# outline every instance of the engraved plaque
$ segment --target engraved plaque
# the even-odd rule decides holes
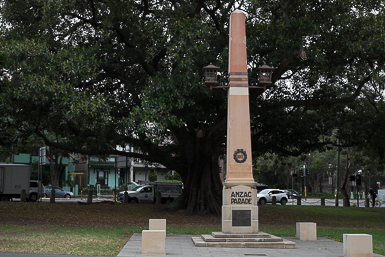
[[[232,210],[232,226],[251,226],[251,210]]]

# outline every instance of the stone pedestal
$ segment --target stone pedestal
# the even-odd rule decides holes
[[[240,185],[230,187],[226,187],[226,182],[223,191],[222,221],[222,232],[230,234],[248,234],[246,233],[254,234],[258,233],[258,217],[257,194],[257,189],[248,186]]]
[[[317,232],[316,223],[312,222],[297,222],[296,225],[296,237],[301,240],[304,241],[313,240],[317,240]]]
[[[225,234],[221,232],[212,232],[212,234],[207,234],[200,237],[192,237],[192,240],[197,247],[218,247],[241,248],[261,248],[284,249],[295,249],[295,243],[291,241],[265,233],[261,232],[257,234]]]
[[[165,230],[143,230],[142,233],[142,254],[145,255],[165,255],[165,246],[166,234]]]
[[[149,230],[165,230],[166,232],[166,219],[149,219]]]
[[[371,257],[373,256],[373,252],[372,235],[366,234],[343,234],[343,256],[346,257]]]

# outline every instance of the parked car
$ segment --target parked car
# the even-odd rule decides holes
[[[258,193],[257,192],[257,196],[259,205],[264,205],[267,203],[271,203],[272,201],[272,197],[275,196],[276,198],[276,202],[282,203],[280,204],[285,206],[288,200],[286,193],[282,190],[278,189],[265,189]]]
[[[64,190],[60,187],[56,186],[45,186],[44,188],[44,192],[46,197],[50,197],[51,193],[51,190],[54,189],[55,191],[55,198],[65,198],[69,199],[75,196],[74,195],[72,192]]]
[[[35,202],[39,199],[43,197],[44,197],[45,193],[44,191],[44,187],[42,183],[37,180],[30,180],[30,186],[28,198],[29,201]],[[40,187],[40,193],[39,190],[39,185]]]
[[[284,189],[284,191],[287,195],[289,200],[290,199],[292,199],[303,196],[298,192],[294,190],[290,189]]]

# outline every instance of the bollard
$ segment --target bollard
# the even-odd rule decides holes
[[[123,203],[128,203],[128,193],[126,190],[124,193]]]
[[[276,205],[276,196],[272,196],[272,205]]]
[[[113,191],[113,200],[115,203],[115,191]]]
[[[301,197],[299,195],[297,198],[297,205],[301,205]]]
[[[369,204],[369,198],[365,198],[365,207],[370,207]]]
[[[321,206],[325,206],[325,197],[321,197]]]
[[[22,189],[21,194],[20,201],[22,202],[26,202],[26,190],[24,189]]]
[[[87,203],[89,204],[92,203],[92,193],[91,189],[88,193]]]
[[[50,203],[55,203],[55,189],[53,189],[51,190],[50,199]]]
[[[83,198],[82,197],[83,195],[83,191],[81,189],[81,201]]]
[[[161,193],[159,190],[156,195],[156,204],[161,204]]]

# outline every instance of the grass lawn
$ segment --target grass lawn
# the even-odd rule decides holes
[[[182,210],[173,212],[160,210],[162,206],[150,204],[126,204],[104,203],[80,204],[76,202],[70,203],[56,203],[52,204],[40,202],[31,203],[15,202],[0,202],[0,252],[15,252],[76,255],[93,255],[116,256],[129,239],[133,233],[139,233],[144,229],[148,229],[148,219],[153,218],[167,219],[167,234],[207,234],[213,231],[221,231],[221,217],[213,216],[186,215]],[[259,230],[279,236],[295,236],[296,222],[304,222],[309,221],[317,223],[317,236],[326,237],[342,242],[342,234],[347,233],[365,233],[373,235],[374,252],[385,255],[385,208],[367,208],[314,206],[267,205],[259,207]]]

